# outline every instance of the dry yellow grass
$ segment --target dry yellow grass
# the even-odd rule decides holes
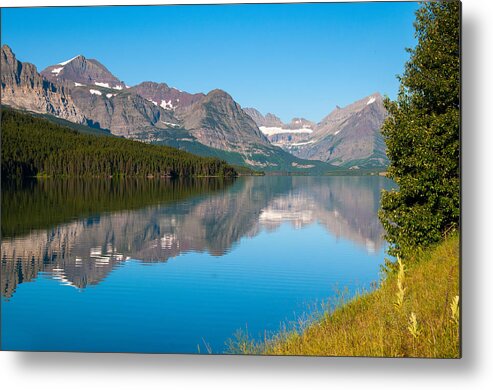
[[[325,313],[323,317],[309,326],[302,332],[286,332],[266,341],[261,345],[239,340],[235,343],[232,352],[277,355],[358,356],[395,357],[460,358],[459,309],[459,239],[455,235],[434,248],[424,252],[416,263],[400,267],[396,273],[388,276],[375,291],[359,296],[330,313]]]

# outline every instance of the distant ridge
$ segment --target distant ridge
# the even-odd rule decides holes
[[[338,106],[317,124],[303,118],[294,118],[289,124],[269,122],[258,110],[251,108],[247,110],[273,144],[281,147],[285,150],[300,158],[312,160],[318,160],[342,167],[355,169],[362,168],[381,168],[388,165],[388,159],[385,152],[386,148],[380,129],[387,115],[381,94],[376,92],[342,108]]]

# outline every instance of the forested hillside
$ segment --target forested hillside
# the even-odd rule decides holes
[[[199,157],[177,149],[165,146],[149,145],[125,139],[82,134],[44,119],[34,117],[26,113],[4,108],[2,112],[2,154],[1,163],[2,179],[33,176],[68,177],[100,177],[123,176],[133,177],[144,176],[235,176],[236,170],[220,159]]]

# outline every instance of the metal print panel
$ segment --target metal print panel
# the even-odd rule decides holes
[[[20,8],[2,8],[1,87],[2,98],[1,297],[1,346],[3,350],[40,351],[460,358],[460,248],[460,2],[427,2],[399,2]]]

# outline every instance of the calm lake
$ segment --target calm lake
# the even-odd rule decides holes
[[[241,328],[257,339],[297,320],[320,304],[344,291],[350,296],[378,281],[385,248],[377,213],[381,189],[393,188],[393,182],[383,177],[241,177],[235,180],[207,179],[183,180],[49,180],[2,186],[2,236],[1,251],[2,349],[17,350],[191,353],[224,353],[227,341]]]

